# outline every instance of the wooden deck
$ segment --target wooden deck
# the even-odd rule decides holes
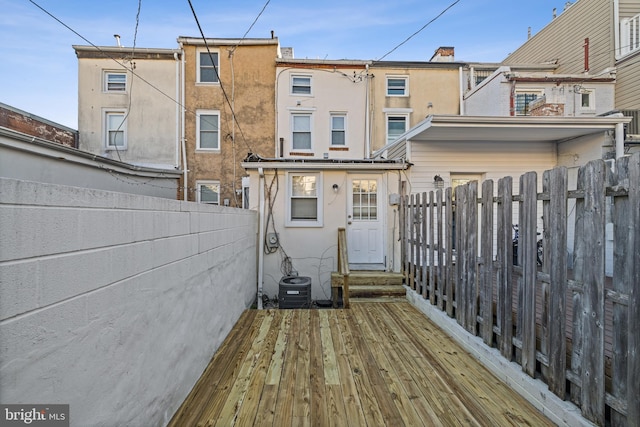
[[[354,303],[350,310],[246,310],[172,420],[169,426],[348,426],[540,426],[553,424],[527,402],[501,382],[406,301],[382,303]]]

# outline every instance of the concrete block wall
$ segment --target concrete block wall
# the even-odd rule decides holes
[[[45,184],[0,178],[0,403],[70,403],[71,426],[114,425],[142,426],[165,425],[182,402],[240,315],[254,301],[256,290],[256,255],[257,215],[252,211],[134,195]]]

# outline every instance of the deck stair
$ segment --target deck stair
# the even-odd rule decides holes
[[[357,271],[351,270],[349,277],[349,298],[351,302],[372,302],[389,301],[397,299],[405,300],[406,290],[402,285],[403,281],[403,275],[398,273],[379,271]],[[332,288],[338,288],[342,287],[343,276],[335,271],[332,275]]]

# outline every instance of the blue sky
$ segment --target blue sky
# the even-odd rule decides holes
[[[367,0],[302,2],[287,0],[271,0],[247,37],[270,37],[270,31],[274,30],[282,47],[293,47],[296,58],[359,59],[379,59],[451,5],[456,0]],[[0,67],[0,102],[4,103],[70,127],[77,128],[77,60],[72,46],[89,44],[42,11],[29,0],[0,0],[0,33],[2,60]],[[384,59],[389,60],[428,61],[439,46],[455,46],[456,61],[498,62],[526,41],[528,26],[534,35],[551,21],[553,7],[562,12],[565,0],[460,0],[442,16]],[[120,34],[123,46],[133,46],[138,0],[112,0],[108,2],[96,2],[92,0],[33,0],[39,5],[95,45],[110,46],[115,44],[113,34]],[[142,0],[136,42],[136,47],[177,48],[177,36],[200,36],[187,0]],[[206,37],[241,38],[249,28],[268,0],[238,0],[223,2],[207,0],[191,0]]]

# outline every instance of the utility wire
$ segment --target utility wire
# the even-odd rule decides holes
[[[134,60],[137,37],[141,7],[142,0],[138,0],[138,6],[135,20],[136,22],[134,31],[133,44],[131,52],[131,68],[132,72],[135,69],[135,64]],[[129,85],[128,92],[128,105],[126,113],[123,119],[118,126],[116,130],[116,134],[119,132],[130,114],[132,102],[133,87],[134,79],[132,74],[131,81]],[[114,143],[114,147],[120,161],[122,161],[119,150],[117,144]]]
[[[226,91],[219,76],[218,69],[213,58],[207,41],[201,26],[195,10],[192,4],[191,0],[188,0],[189,5],[202,38],[209,56],[212,62],[214,70],[224,97],[231,111],[231,115],[239,130],[243,141],[245,145],[246,145],[250,152],[254,152],[249,144],[246,139],[242,129],[238,121],[234,110],[230,100]]]
[[[461,0],[456,0],[446,8],[439,14],[434,18],[428,22],[422,27],[407,38],[392,49],[384,55],[375,61],[380,61],[389,55],[407,42],[422,31],[428,26],[439,18],[460,1]]]

